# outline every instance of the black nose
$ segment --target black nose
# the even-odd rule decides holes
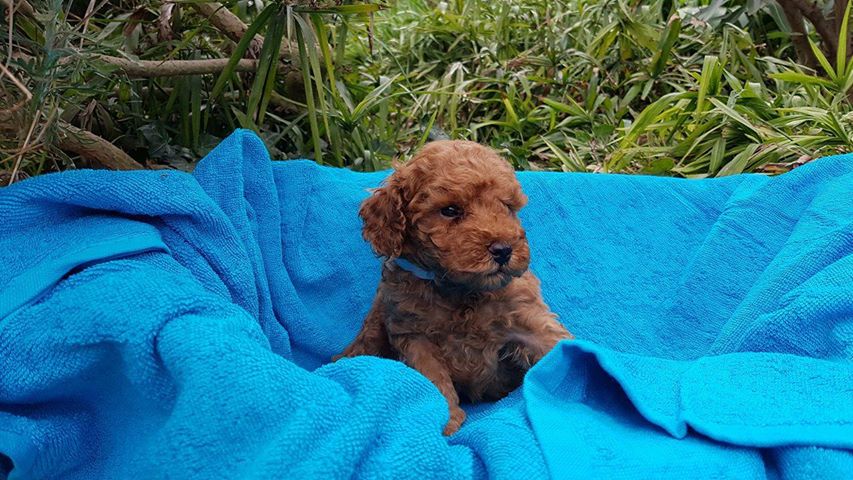
[[[494,259],[498,264],[503,265],[509,262],[512,255],[513,250],[511,246],[504,242],[495,242],[489,247],[489,251],[492,255]]]

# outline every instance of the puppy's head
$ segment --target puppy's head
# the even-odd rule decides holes
[[[483,292],[501,288],[526,271],[529,264],[529,249],[517,213],[527,202],[511,167],[495,151],[473,142],[457,141],[438,141],[427,144],[409,163],[398,167],[381,188],[377,189],[362,205],[360,214],[364,221],[363,235],[378,254],[389,257],[403,257],[434,273],[439,281]]]

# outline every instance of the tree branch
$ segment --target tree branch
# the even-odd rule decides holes
[[[130,77],[143,78],[191,75],[217,73],[223,70],[228,63],[229,59],[176,60],[139,60],[135,61],[123,58],[104,55],[94,55],[94,59],[117,67],[124,73]],[[257,69],[257,60],[241,59],[236,66],[236,71],[253,71]]]
[[[14,7],[14,12],[19,12],[30,17],[34,17],[34,10],[30,3],[26,0],[0,0],[0,1],[6,8],[10,10]]]
[[[65,122],[60,122],[59,126],[61,130],[57,146],[62,150],[74,153],[87,160],[98,164],[112,170],[143,170],[143,166],[110,142],[93,133],[79,128]]]
[[[824,51],[830,62],[834,64],[838,45],[838,33],[832,28],[831,23],[823,14],[819,6],[807,0],[777,0],[784,10],[793,9],[799,10],[802,16],[809,20],[819,35],[824,46]]]
[[[172,21],[176,8],[176,3],[164,2],[160,7],[156,21],[158,32],[158,39],[162,42],[167,42],[173,39],[174,37],[172,29]]]
[[[835,0],[833,6],[832,17],[833,23],[833,27],[836,32],[840,31],[840,28],[843,21],[844,13],[846,9],[847,1],[845,0]]]
[[[840,32],[842,22],[843,22],[849,0],[836,0],[834,5],[835,7],[837,17],[836,20],[836,31]],[[849,25],[848,26],[848,32],[846,41],[847,43],[847,58],[850,59],[853,54],[853,35],[850,34]]]
[[[113,170],[141,170],[145,167],[139,163],[120,149],[107,140],[91,132],[79,128],[63,121],[59,121],[57,126],[59,131],[55,146],[61,150],[78,155],[91,164],[98,165]],[[9,177],[2,180],[6,184],[25,178],[25,174],[19,171],[17,166],[9,173]],[[6,133],[16,130],[12,124],[0,123],[0,131]],[[19,156],[26,151],[26,148],[18,152]],[[1,182],[0,186],[5,186]]]
[[[817,71],[818,65],[817,60],[808,43],[808,39],[802,14],[799,9],[793,7],[786,2],[780,0],[779,3],[792,31],[791,40],[794,46],[799,61],[806,66]]]
[[[232,13],[220,3],[216,2],[208,3],[188,3],[200,14],[207,18],[213,25],[230,39],[235,42],[239,42],[247,31],[248,27],[241,19]],[[280,52],[280,58],[284,61],[298,64],[297,48],[284,38]],[[257,33],[251,43],[249,49],[253,56],[257,56],[261,50],[265,38]]]

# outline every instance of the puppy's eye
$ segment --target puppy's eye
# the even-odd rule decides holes
[[[461,216],[463,212],[461,208],[455,205],[452,205],[445,207],[440,210],[441,215],[448,218],[457,218]]]

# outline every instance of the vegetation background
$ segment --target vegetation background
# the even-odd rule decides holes
[[[702,178],[751,171],[779,173],[820,156],[853,150],[853,64],[847,0],[468,0],[310,1],[230,0],[226,2],[118,0],[0,0],[4,20],[0,26],[0,185],[45,172],[86,167],[121,169],[150,168],[192,169],[194,163],[235,127],[251,128],[261,135],[275,159],[312,158],[321,163],[369,171],[383,168],[432,138],[465,138],[494,146],[519,169],[641,173]]]

